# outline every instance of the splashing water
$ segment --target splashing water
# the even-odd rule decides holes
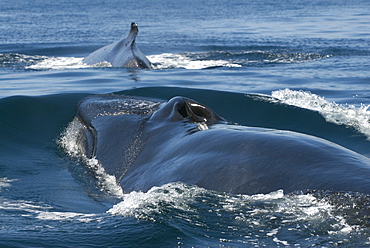
[[[365,105],[361,104],[359,108],[352,105],[348,105],[344,106],[334,102],[330,102],[326,100],[322,97],[314,94],[310,92],[290,90],[291,89],[285,89],[283,90],[273,91],[271,96],[287,104],[303,108],[319,112],[327,121],[339,125],[345,125],[353,128],[367,136],[368,139],[370,139],[370,110],[369,112],[370,105]]]
[[[106,173],[104,169],[96,158],[87,158],[81,150],[78,144],[80,134],[86,127],[75,118],[69,125],[65,130],[58,141],[59,145],[62,146],[69,156],[81,159],[86,166],[95,173],[97,179],[101,188],[113,196],[120,198],[124,195],[122,188],[118,185],[115,177]]]

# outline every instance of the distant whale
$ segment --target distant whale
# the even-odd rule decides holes
[[[370,194],[370,159],[340,146],[322,139],[311,136],[288,131],[240,126],[232,124],[219,116],[209,108],[188,98],[175,97],[167,102],[161,100],[115,95],[97,95],[86,98],[79,103],[76,119],[83,124],[78,133],[78,145],[80,152],[90,158],[96,157],[107,173],[115,176],[125,192],[138,191],[146,191],[155,186],[178,181],[199,186],[208,189],[223,192],[249,194],[266,193],[282,189],[286,192],[291,192],[311,190],[352,191]]]
[[[114,67],[144,68],[151,68],[151,63],[147,58],[136,45],[135,40],[138,33],[138,26],[132,21],[130,32],[127,37],[116,42],[103,47],[95,51],[86,57],[83,62],[90,65],[102,62],[108,62]]]

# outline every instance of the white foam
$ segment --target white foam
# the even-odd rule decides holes
[[[105,172],[104,168],[103,167],[96,158],[91,158],[93,159],[86,159],[86,163],[89,167],[91,169],[95,172],[96,176],[99,181],[99,184],[101,188],[113,196],[121,198],[124,194],[122,187],[117,183],[116,177]]]
[[[69,156],[73,157],[77,157],[82,156],[82,152],[78,144],[78,137],[85,127],[86,128],[77,118],[74,118],[72,122],[70,122],[67,128],[66,128],[57,142],[58,144],[62,146]]]
[[[273,240],[275,242],[278,244],[283,244],[281,245],[289,246],[289,243],[286,241],[279,240],[277,237],[274,237]]]
[[[287,53],[280,53],[260,52],[267,55],[268,59],[265,59],[264,62],[271,63],[279,63],[290,64],[311,62],[331,57],[333,55],[324,55],[312,53],[291,53],[293,54]]]
[[[273,91],[271,96],[278,99],[284,103],[308,109],[319,112],[325,119],[328,122],[334,123],[338,125],[345,125],[354,128],[365,135],[370,139],[370,110],[369,112],[370,105],[364,105],[362,104],[358,107],[351,105],[344,105],[338,104],[334,102],[330,102],[326,100],[322,97],[314,94],[310,92],[290,90],[291,89],[285,89],[283,90]]]
[[[164,205],[170,205],[175,208],[186,210],[191,210],[188,206],[195,198],[206,193],[211,194],[219,200],[218,204],[221,209],[232,212],[236,211],[242,207],[251,203],[258,202],[277,203],[273,212],[282,212],[295,213],[294,221],[298,218],[304,219],[308,217],[316,218],[320,212],[331,211],[333,206],[324,201],[318,201],[313,195],[299,195],[287,196],[280,190],[267,194],[245,195],[229,195],[222,193],[214,192],[195,186],[191,186],[178,182],[166,184],[160,187],[153,187],[147,192],[138,192],[134,191],[123,196],[123,201],[113,206],[108,212],[114,215],[133,216],[138,217],[156,212],[160,213],[160,203],[164,203]],[[246,218],[264,213],[269,213],[272,209],[265,209],[256,207],[245,214]],[[240,216],[244,216],[243,212]]]
[[[164,54],[154,55],[148,56],[148,58],[154,66],[154,69],[169,69],[173,68],[196,69],[203,69],[215,67],[242,67],[241,65],[224,60],[205,60],[193,59],[190,55],[192,54],[184,54],[166,53],[162,53]]]
[[[259,238],[265,237],[270,239],[278,245],[288,246],[292,244],[287,240],[281,239],[287,231],[299,233],[325,229],[329,235],[346,235],[356,230],[357,226],[349,225],[343,216],[335,214],[336,207],[325,200],[320,200],[312,195],[287,195],[281,190],[267,194],[249,195],[232,195],[211,191],[195,186],[191,186],[181,183],[171,183],[158,187],[154,187],[147,192],[132,192],[124,196],[123,201],[115,205],[106,212],[109,214],[148,220],[155,222],[160,221],[164,218],[178,218],[183,219],[192,224],[207,227],[212,224],[212,220],[207,219],[208,212],[218,215],[220,223],[231,223],[224,229],[236,229],[247,226],[255,230]],[[234,221],[230,222],[231,217],[234,216]],[[254,237],[248,235],[249,239]]]
[[[9,179],[5,177],[4,178],[0,178],[0,192],[1,190],[1,189],[6,187],[10,187],[11,185],[10,183],[17,180],[18,179]]]
[[[112,195],[116,197],[122,197],[124,194],[123,190],[117,182],[116,178],[112,175],[107,174],[104,169],[96,158],[87,158],[81,150],[78,142],[81,137],[81,133],[86,128],[76,117],[68,126],[62,134],[58,141],[57,141],[59,145],[61,145],[69,156],[81,159],[95,174],[99,182],[101,189]]]
[[[87,223],[92,221],[96,221],[101,219],[101,216],[99,219],[97,214],[89,214],[70,212],[48,212],[44,211],[46,212],[39,212],[36,218],[42,220],[52,220],[59,221],[63,220],[76,221],[83,222]]]
[[[280,228],[275,228],[277,229],[273,229],[265,235],[269,236],[274,236],[278,233],[279,229]]]
[[[224,60],[203,60],[191,57],[192,53],[185,54],[165,53],[162,54],[154,55],[147,56],[153,65],[153,69],[169,69],[173,68],[196,69],[202,69],[216,67],[242,67],[241,65]],[[34,64],[25,67],[26,69],[45,70],[77,69],[85,68],[104,67],[113,67],[109,62],[103,62],[92,65],[88,65],[83,62],[84,57],[57,57],[37,56],[37,60],[33,61],[33,60],[28,59],[28,62],[34,62]]]
[[[244,196],[245,198],[249,198],[253,200],[272,200],[284,198],[284,191],[280,189],[281,190],[274,191],[268,194],[258,194],[250,196]]]
[[[113,206],[107,213],[114,215],[118,215],[129,216],[139,218],[146,218],[153,219],[149,216],[151,216],[155,213],[161,213],[162,208],[161,205],[165,205],[177,209],[185,209],[190,210],[188,204],[193,201],[195,195],[205,191],[204,189],[197,187],[190,187],[182,183],[171,183],[158,187],[153,187],[147,193],[134,191],[124,195],[123,201]]]
[[[328,234],[332,235],[339,234],[348,234],[352,231],[358,227],[356,226],[352,226],[346,223],[346,221],[343,216],[336,216],[336,218],[338,222],[339,223],[333,225],[338,229],[336,230],[330,230],[329,229]]]
[[[25,217],[29,218],[29,217],[42,220],[54,220],[59,221],[64,220],[84,222],[96,221],[103,217],[96,214],[90,214],[70,212],[58,212],[50,211],[52,207],[43,203],[39,203],[30,201],[18,200],[8,200],[2,199],[0,202],[0,210],[5,210],[10,212],[15,211],[16,215]]]
[[[26,67],[26,69],[30,69],[43,70],[52,69],[56,70],[61,69],[70,69],[83,68],[88,66],[84,66],[83,61],[82,63],[83,58],[67,57],[48,57],[35,64]]]
[[[31,213],[39,213],[42,211],[46,210],[51,209],[51,207],[44,204],[39,203],[35,203],[31,201],[18,200],[16,201],[4,199],[0,203],[0,209],[7,210],[18,210],[25,211]]]

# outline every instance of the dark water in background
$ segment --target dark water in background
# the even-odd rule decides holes
[[[366,247],[370,245],[369,197],[355,193],[341,192],[288,195],[281,191],[251,196],[222,194],[187,185],[174,183],[155,188],[147,193],[135,192],[124,195],[112,178],[101,172],[98,164],[92,160],[85,163],[68,157],[59,144],[69,145],[68,135],[63,132],[76,113],[77,102],[89,94],[114,92],[167,99],[178,94],[189,97],[209,106],[223,117],[243,125],[277,128],[311,134],[335,142],[370,158],[370,112],[370,1],[343,1],[152,1],[44,1],[12,1],[2,0],[0,6],[0,247],[63,247],[78,246],[124,247],[283,246],[341,246]],[[155,69],[150,71],[118,68],[85,66],[81,58],[98,48],[127,35],[131,21],[139,23],[138,45],[154,64]]]

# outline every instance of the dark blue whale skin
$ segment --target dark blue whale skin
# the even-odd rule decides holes
[[[115,176],[125,192],[138,191],[147,191],[152,187],[178,181],[221,192],[247,194],[267,193],[281,189],[286,193],[299,191],[320,190],[355,192],[370,194],[370,159],[334,143],[316,137],[289,131],[241,126],[228,122],[204,105],[184,97],[175,97],[166,102],[161,100],[117,95],[97,95],[86,98],[79,103],[77,118],[84,126],[80,131],[79,146],[83,154],[90,158],[96,157],[107,173]]]

